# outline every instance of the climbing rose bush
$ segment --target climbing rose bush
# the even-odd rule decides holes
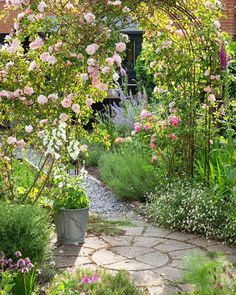
[[[14,31],[5,38],[5,45],[1,48],[0,57],[0,124],[5,128],[1,133],[0,159],[3,170],[2,176],[8,190],[12,189],[12,184],[10,178],[12,157],[32,145],[36,148],[43,150],[45,145],[47,154],[57,161],[69,162],[71,158],[75,161],[80,154],[86,151],[86,147],[80,142],[85,133],[83,128],[88,122],[92,114],[92,105],[106,97],[108,88],[117,82],[121,67],[122,55],[126,48],[127,36],[120,34],[115,24],[117,19],[123,17],[127,10],[126,6],[119,1],[79,1],[71,3],[67,1],[40,1],[12,0],[6,2],[6,10],[20,9],[14,25]],[[106,17],[103,16],[106,10]]]

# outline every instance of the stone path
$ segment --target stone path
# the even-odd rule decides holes
[[[179,291],[186,291],[191,289],[191,286],[182,284],[183,275],[185,267],[184,262],[185,257],[199,252],[205,254],[209,251],[216,251],[223,252],[230,261],[236,263],[236,248],[227,246],[215,241],[208,241],[197,236],[173,231],[161,228],[157,228],[144,221],[136,214],[131,212],[124,215],[114,216],[107,216],[106,218],[114,220],[128,218],[136,226],[120,227],[126,231],[124,235],[116,237],[103,236],[99,237],[92,236],[88,236],[85,243],[81,247],[76,245],[72,246],[61,246],[55,250],[55,262],[58,267],[75,269],[80,267],[85,268],[94,268],[101,267],[114,272],[121,269],[127,270],[137,286],[142,287],[148,295],[169,295],[174,294]]]

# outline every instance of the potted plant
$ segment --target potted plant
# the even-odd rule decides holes
[[[87,225],[89,210],[89,199],[85,191],[81,186],[81,185],[85,178],[86,172],[84,168],[81,169],[78,175],[73,176],[69,175],[65,169],[61,168],[57,168],[54,178],[53,195],[53,207],[55,214],[55,223],[57,235],[57,239],[59,244],[79,244],[84,242]]]

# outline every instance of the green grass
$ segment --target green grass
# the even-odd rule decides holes
[[[93,214],[89,216],[88,227],[87,232],[89,233],[87,234],[92,234],[98,236],[103,235],[112,236],[116,236],[124,234],[125,231],[119,227],[126,226],[134,226],[130,221],[126,219],[119,221],[115,221],[105,220],[99,216]]]

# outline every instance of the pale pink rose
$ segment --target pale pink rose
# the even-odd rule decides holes
[[[147,118],[150,117],[150,112],[149,112],[146,110],[142,110],[140,114],[140,117],[142,120]]]
[[[37,38],[32,42],[31,42],[29,46],[30,48],[30,49],[34,50],[40,48],[44,46],[44,43],[42,39],[41,38]]]
[[[86,144],[82,144],[84,145],[81,145],[80,149],[82,152],[86,152],[88,150],[88,146]]]
[[[33,13],[32,9],[28,8],[25,10],[25,14],[29,15]]]
[[[68,120],[69,116],[65,113],[61,113],[59,117],[60,121],[65,122]]]
[[[94,66],[95,66],[95,59],[91,58],[90,57],[87,61],[88,66],[91,66],[89,67]]]
[[[114,73],[112,79],[113,77],[113,81],[117,83],[119,79],[119,74],[118,73]]]
[[[29,66],[29,71],[30,71],[34,70],[37,66],[36,62],[34,61],[32,61]]]
[[[26,101],[26,97],[24,96],[20,96],[19,99],[20,100],[24,102]]]
[[[68,98],[64,98],[61,102],[62,107],[63,105],[63,108],[70,108],[72,104],[72,100],[71,99],[67,97]]]
[[[31,96],[34,92],[33,88],[31,87],[25,86],[23,92],[24,90],[24,94]]]
[[[214,26],[218,31],[221,27],[221,24],[219,20],[215,20],[213,24],[214,24]]]
[[[120,53],[124,52],[126,49],[126,44],[122,42],[118,42],[120,43],[116,43],[116,51]]]
[[[40,55],[40,59],[44,62],[47,62],[49,64],[55,64],[56,62],[56,58],[53,56],[49,54],[51,53],[47,52],[45,52]]]
[[[45,9],[47,6],[45,2],[43,1],[41,1],[38,5],[37,7],[39,12],[43,13]]]
[[[215,80],[220,81],[221,80],[221,76],[220,75],[216,75],[215,78]]]
[[[9,137],[8,137],[7,141],[9,145],[13,145],[17,142],[16,137],[11,136]]]
[[[74,7],[72,3],[68,3],[65,5],[65,9],[70,10],[72,10]]]
[[[82,73],[81,76],[82,81],[85,82],[89,79],[89,77],[87,73]]]
[[[38,137],[41,138],[43,138],[45,136],[45,132],[43,131],[39,131],[38,133]]]
[[[206,71],[204,75],[207,77],[210,76],[211,72],[211,70],[209,69],[207,70]]]
[[[209,93],[213,92],[212,91],[211,87],[209,85],[204,88],[204,92]]]
[[[210,80],[215,80],[215,76],[214,75],[210,75]]]
[[[96,18],[94,14],[90,13],[86,13],[85,12],[84,17],[86,21],[86,22],[90,24],[95,22]]]
[[[40,125],[44,125],[48,123],[48,120],[47,119],[44,119],[40,120],[39,124],[40,122]]]
[[[78,104],[73,104],[72,106],[72,110],[77,114],[81,113],[80,112],[80,105]]]
[[[162,48],[165,49],[170,48],[172,45],[172,41],[170,40],[166,40],[162,42]]]
[[[113,62],[118,66],[121,66],[122,61],[121,57],[117,54],[114,54],[113,58]]]
[[[137,133],[141,131],[142,127],[142,126],[139,122],[135,122],[137,123],[134,123],[134,129],[135,133]]]
[[[33,105],[33,103],[34,103],[32,99],[28,100],[26,100],[25,103],[27,106]]]
[[[53,102],[57,101],[58,97],[58,94],[54,94],[56,93],[48,95],[48,98],[52,100]]]
[[[22,139],[16,142],[19,149],[20,148],[21,149],[25,147],[26,146],[26,142]]]
[[[107,67],[102,68],[101,72],[104,74],[108,74],[110,71],[111,70],[110,67],[106,66]]]
[[[155,143],[153,142],[151,142],[149,146],[150,148],[150,149],[154,150],[156,147]]]
[[[148,124],[144,126],[144,130],[147,131],[152,129],[152,124]]]
[[[106,59],[106,61],[108,65],[109,66],[113,66],[114,65],[114,61],[113,57],[110,57]]]
[[[98,90],[103,91],[107,91],[107,87],[108,89],[107,85],[101,82],[98,82],[95,86]]]
[[[25,14],[26,13],[22,12],[17,15],[17,20],[20,21],[24,18]]]
[[[171,140],[176,141],[177,139],[177,138],[176,134],[171,134],[170,137]]]
[[[85,103],[86,103],[86,107],[87,105],[88,107],[92,105],[94,102],[95,101],[91,98],[88,98]]]
[[[92,55],[94,55],[96,51],[97,49],[98,51],[98,45],[96,44],[90,44],[92,45],[88,45],[86,49],[87,54]]]
[[[152,156],[151,163],[155,163],[157,160],[158,159],[157,156]]]
[[[48,102],[48,98],[46,96],[42,95],[40,95],[37,100],[39,104],[41,104],[42,105],[47,103]]]
[[[179,125],[180,121],[181,120],[177,117],[172,117],[170,120],[171,125],[177,127]]]
[[[26,127],[25,125],[25,130],[27,133],[31,133],[33,130],[33,129],[32,125],[27,125]]]
[[[16,97],[18,98],[23,95],[23,91],[19,89],[15,90],[13,94],[15,98]]]
[[[211,102],[215,102],[216,100],[216,99],[215,95],[211,94],[208,96],[208,101]]]

